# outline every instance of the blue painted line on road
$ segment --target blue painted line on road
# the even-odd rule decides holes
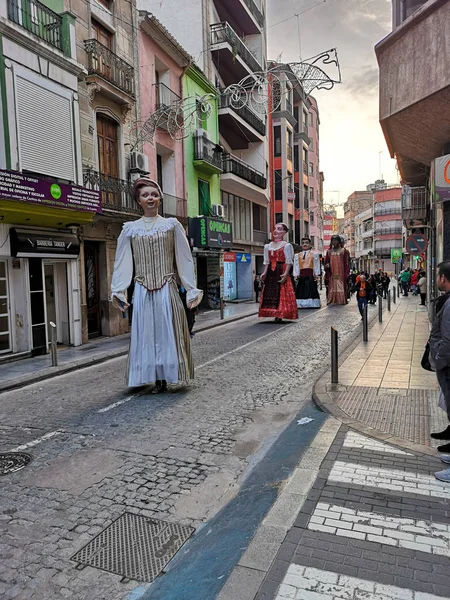
[[[159,577],[149,588],[145,585],[137,587],[127,600],[213,600],[218,594],[249,544],[259,526],[276,500],[282,482],[290,476],[301,458],[327,417],[312,401],[298,413],[296,417],[277,439],[264,457],[256,465],[243,483],[239,492],[212,520],[199,529],[172,560],[165,574]],[[315,420],[304,426],[297,425],[297,420],[309,416]]]

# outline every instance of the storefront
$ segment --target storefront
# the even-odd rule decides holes
[[[223,297],[227,289],[221,290],[221,262],[224,252],[232,247],[233,240],[231,223],[223,220],[206,217],[189,218],[189,235],[193,249],[193,254],[196,267],[197,283],[198,287],[205,291],[202,303],[203,308],[219,309],[221,296]],[[228,285],[224,282],[224,288]]]
[[[93,216],[99,208],[99,193],[79,187],[67,185],[16,172],[0,171],[0,354],[21,353],[36,355],[47,353],[50,339],[50,322],[55,323],[58,343],[64,345],[78,345],[82,343],[81,330],[79,257],[80,243],[76,233],[80,225],[92,222]]]

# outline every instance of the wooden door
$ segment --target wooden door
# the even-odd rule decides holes
[[[97,131],[98,147],[99,169],[103,183],[101,190],[102,192],[102,204],[105,205],[118,208],[121,206],[121,195],[118,186],[117,180],[119,176],[118,145],[117,125],[112,119],[100,114],[97,117]]]

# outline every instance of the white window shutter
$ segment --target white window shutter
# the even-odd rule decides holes
[[[17,75],[16,80],[17,114],[19,134],[20,164],[21,169],[75,182],[74,157],[73,118],[71,99],[58,94]]]

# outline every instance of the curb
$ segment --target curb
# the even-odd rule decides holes
[[[115,358],[121,357],[128,354],[128,348],[125,350],[105,352],[94,357],[69,362],[63,365],[55,367],[48,367],[36,373],[9,380],[4,383],[0,383],[0,393],[17,389],[64,374],[106,362]],[[255,311],[248,314],[228,318],[213,324],[198,327],[195,331],[196,334],[250,317],[259,313],[256,307]]]
[[[370,427],[356,420],[345,413],[331,398],[329,391],[338,391],[340,388],[353,386],[345,386],[338,384],[332,384],[329,369],[327,368],[326,372],[319,377],[314,384],[312,392],[312,399],[320,409],[336,418],[343,424],[362,434],[376,439],[379,441],[421,454],[436,457],[439,453],[433,448],[404,439],[378,430]],[[339,365],[341,365],[359,343],[361,339],[355,339],[346,346],[344,351],[339,357]],[[371,329],[376,321],[375,318],[370,321]]]

